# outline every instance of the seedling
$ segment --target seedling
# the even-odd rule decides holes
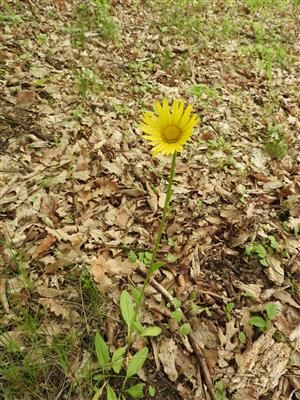
[[[277,311],[276,305],[273,303],[269,303],[265,305],[265,313],[264,318],[259,316],[254,316],[250,318],[248,322],[249,324],[257,327],[263,331],[265,331],[269,330],[272,326],[272,321],[276,319]]]
[[[268,266],[268,264],[266,260],[267,252],[266,248],[262,245],[260,244],[252,243],[248,245],[247,245],[245,250],[245,254],[249,256],[257,255],[259,259],[261,265],[266,266]]]
[[[73,26],[71,31],[73,39],[73,42],[75,46],[83,48],[86,42],[86,33],[94,30],[95,31],[100,34],[103,38],[108,40],[112,39],[116,36],[117,30],[116,24],[110,15],[110,6],[108,0],[92,0],[86,1],[80,3],[77,8],[75,12],[75,22]]]
[[[240,331],[238,336],[241,343],[245,343],[247,339],[246,334],[242,331]]]
[[[269,241],[269,245],[264,245],[254,242],[246,246],[245,250],[245,254],[251,257],[256,256],[254,255],[258,256],[261,265],[264,266],[268,266],[268,263],[266,258],[268,253],[269,254],[274,254],[279,248],[279,244],[275,238],[275,237],[271,235],[267,237]]]
[[[75,74],[76,85],[79,91],[80,95],[83,99],[87,98],[88,95],[93,94],[97,94],[102,90],[103,84],[99,77],[94,73],[91,69],[83,67],[80,72]]]
[[[215,388],[216,391],[215,396],[215,400],[228,400],[228,398],[226,396],[226,392],[224,386],[223,381],[218,381],[217,383],[216,381]]]
[[[226,304],[225,309],[226,316],[229,322],[232,318],[232,312],[235,305],[233,304],[235,303],[230,302]]]

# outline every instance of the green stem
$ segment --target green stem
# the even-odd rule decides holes
[[[171,167],[165,202],[163,210],[162,217],[160,221],[159,228],[154,247],[152,254],[151,260],[149,265],[147,274],[142,288],[140,294],[137,305],[135,311],[134,320],[136,320],[142,301],[144,297],[144,293],[146,288],[150,282],[153,272],[152,274],[151,268],[156,258],[162,235],[166,218],[169,208],[170,201],[172,193],[172,189],[173,181],[175,173],[176,157],[177,153],[175,151],[173,154]]]

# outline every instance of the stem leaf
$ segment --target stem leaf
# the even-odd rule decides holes
[[[153,263],[150,268],[150,270],[151,274],[158,270],[160,268],[164,265],[162,262],[155,262],[157,263]]]
[[[135,312],[133,303],[131,295],[125,290],[123,290],[120,297],[120,307],[122,315],[124,320],[128,326],[128,330],[131,331],[132,323],[134,316]]]
[[[107,400],[118,400],[117,396],[112,387],[108,384],[107,387]]]

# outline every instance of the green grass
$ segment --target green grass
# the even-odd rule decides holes
[[[93,369],[91,363],[94,344],[94,333],[102,322],[104,318],[103,307],[103,297],[88,272],[84,270],[79,274],[79,266],[72,266],[69,275],[70,283],[77,290],[78,296],[77,305],[73,304],[75,308],[82,316],[81,321],[67,328],[64,321],[57,320],[55,325],[55,318],[45,306],[41,306],[33,297],[34,291],[27,293],[28,298],[26,302],[16,301],[18,295],[8,289],[7,294],[10,310],[10,319],[4,314],[0,316],[0,397],[9,400],[23,399],[28,400],[38,399],[73,398],[78,395],[85,398],[90,398],[93,385],[92,380]],[[13,252],[12,260],[16,265],[15,275],[20,276],[20,256]],[[78,369],[80,362],[86,357],[87,361]]]

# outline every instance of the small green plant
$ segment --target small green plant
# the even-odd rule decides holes
[[[285,3],[284,2],[283,0],[244,0],[246,6],[250,8],[253,12],[254,11],[259,8],[266,7],[264,8],[276,7],[280,6]]]
[[[235,303],[230,302],[226,304],[225,309],[226,316],[229,322],[233,317],[232,316],[232,312],[235,305],[233,304]]]
[[[41,44],[45,44],[47,40],[48,36],[46,35],[48,34],[40,33],[37,38],[38,38],[38,42]]]
[[[77,109],[73,110],[72,114],[74,118],[74,119],[79,121],[82,120],[82,119],[84,115],[85,111],[82,107],[78,107]]]
[[[207,141],[207,144],[210,149],[215,150],[221,150],[227,153],[230,153],[232,150],[231,144],[228,141],[227,143],[226,139],[222,136],[217,139],[211,139]],[[203,142],[205,143],[204,140]]]
[[[265,150],[269,155],[271,158],[276,159],[282,159],[287,154],[288,150],[288,144],[284,136],[283,131],[282,133],[283,128],[281,124],[269,124],[267,128],[267,137],[268,135],[267,141],[265,145]]]
[[[249,256],[257,255],[259,259],[261,265],[266,266],[268,266],[268,264],[266,260],[267,252],[266,248],[262,245],[260,244],[252,243],[248,245],[247,245],[245,250],[245,254]]]
[[[208,100],[212,100],[220,98],[219,97],[219,95],[218,90],[216,86],[211,87],[205,84],[195,84],[188,89],[188,93],[189,93],[195,96],[198,100],[201,106],[206,107],[208,104]]]
[[[221,35],[225,38],[227,39],[233,36],[233,35],[236,31],[236,24],[232,19],[230,16],[225,16],[222,22],[221,27]]]
[[[272,159],[276,159],[280,160],[284,158],[288,151],[288,145],[284,138],[280,138],[269,142],[265,144],[265,149],[266,151]]]
[[[87,98],[88,95],[93,94],[98,94],[102,90],[103,84],[101,80],[91,69],[83,67],[80,71],[80,72],[75,74],[75,77],[76,85],[79,91],[80,95],[83,99]],[[80,118],[81,117],[80,110],[78,108],[79,114],[77,112],[76,116]]]
[[[0,12],[0,22],[9,24],[16,25],[21,24],[23,21],[22,17],[16,14],[12,7],[10,7],[7,3],[4,7],[4,11],[2,12]]]
[[[247,339],[246,335],[243,331],[239,331],[239,335],[238,336],[241,343],[245,343]]]
[[[54,185],[55,185],[55,180],[53,176],[47,176],[43,178],[40,183],[41,187],[44,187],[42,188],[47,189]]]
[[[275,304],[273,303],[269,303],[265,305],[265,313],[264,317],[258,316],[254,316],[249,319],[248,323],[253,326],[257,327],[263,331],[265,331],[269,330],[272,326],[272,321],[276,319],[277,313],[277,309]]]
[[[226,392],[225,390],[223,381],[217,381],[215,384],[215,389],[216,393],[215,394],[215,399],[213,400],[228,400],[227,395],[226,397]]]
[[[140,293],[133,287],[133,296],[129,294],[126,290],[122,291],[120,299],[120,308],[122,316],[127,326],[128,333],[126,345],[118,348],[111,354],[108,346],[101,335],[97,333],[95,339],[95,348],[98,362],[101,372],[93,377],[97,381],[97,385],[101,384],[101,386],[97,391],[98,395],[106,385],[107,399],[126,399],[126,393],[135,398],[144,398],[145,383],[140,383],[132,385],[127,385],[127,382],[139,372],[147,358],[148,352],[146,345],[131,357],[130,354],[130,346],[134,340],[138,340],[138,338],[153,336],[158,336],[161,332],[161,328],[154,326],[145,327],[139,321],[136,312],[136,302],[139,298]],[[123,381],[122,385],[117,396],[114,389],[110,386],[109,381],[112,376],[116,377],[115,373]],[[125,370],[125,377],[120,375],[121,370]],[[151,387],[148,392],[155,393],[155,389]]]
[[[117,30],[116,24],[110,14],[111,12],[111,8],[110,3],[106,0],[91,0],[89,1],[80,2],[75,12],[75,22],[71,30],[74,45],[83,48],[85,45],[87,37],[86,34],[91,31],[95,31],[101,35],[105,39],[112,39],[116,36]]]
[[[266,266],[268,266],[267,257],[268,254],[273,254],[279,250],[280,246],[278,242],[275,238],[274,236],[271,235],[267,236],[268,242],[268,243],[264,244],[260,244],[256,242],[253,242],[247,245],[245,249],[245,254],[250,257],[257,256],[258,256],[261,265]]]

